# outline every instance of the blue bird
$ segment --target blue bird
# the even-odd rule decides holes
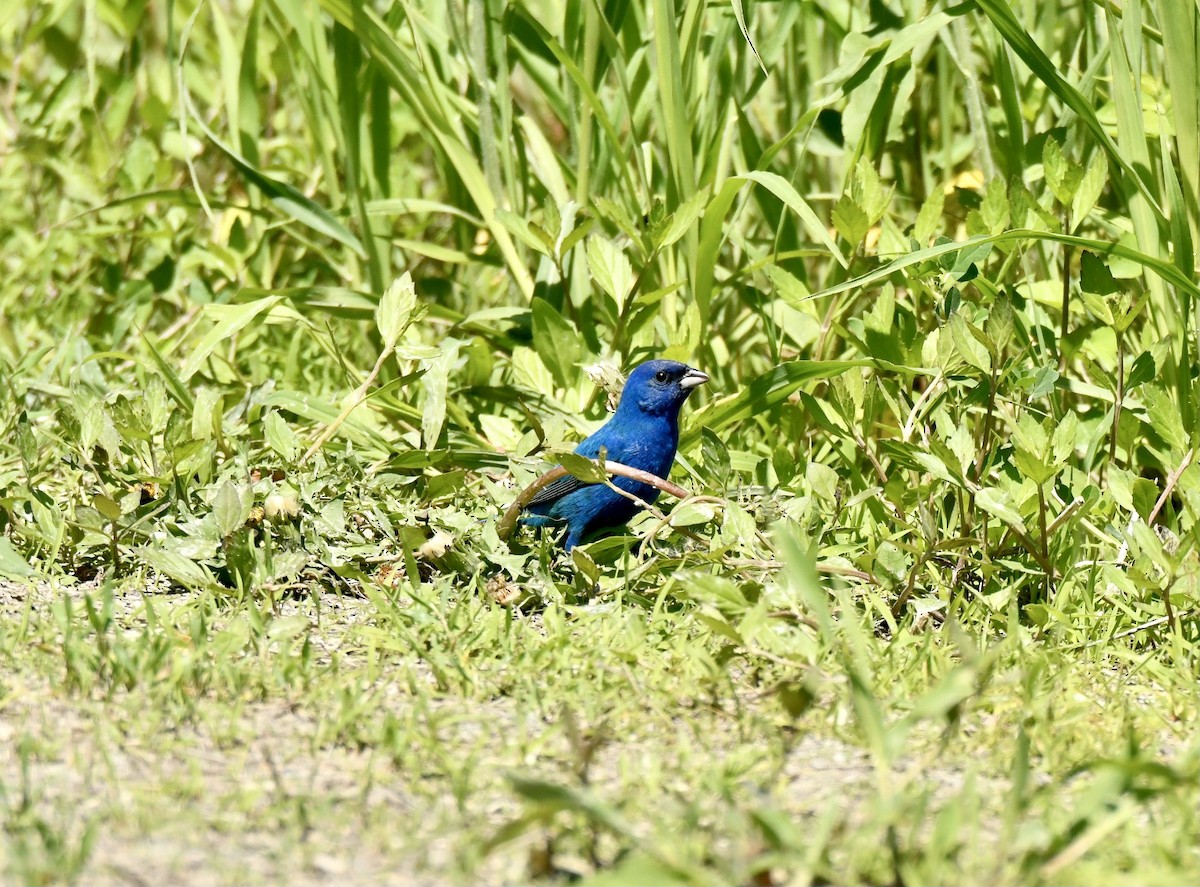
[[[683,403],[696,387],[708,381],[707,375],[682,363],[666,360],[651,360],[640,365],[632,371],[623,389],[617,410],[607,423],[577,446],[574,453],[590,458],[598,458],[601,448],[606,449],[606,458],[666,479],[675,458],[679,435],[678,415]],[[572,476],[566,476],[541,489],[528,504],[522,524],[539,527],[566,524],[567,532],[564,547],[569,551],[593,533],[625,525],[638,511],[639,505],[605,485],[586,483]],[[647,503],[654,503],[660,491],[650,485],[624,477],[613,477],[613,484]]]

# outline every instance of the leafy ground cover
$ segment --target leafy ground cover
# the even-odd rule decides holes
[[[1194,883],[1197,878],[1197,690],[1196,239],[1200,229],[1200,26],[1195,3],[672,2],[356,3],[335,0],[167,2],[8,3],[0,13],[1,264],[0,609],[0,863],[10,883],[106,882],[1069,883]],[[650,355],[684,359],[713,377],[689,405],[674,480],[693,492],[564,557],[550,536],[499,537],[498,520],[517,492],[602,421],[622,371]]]

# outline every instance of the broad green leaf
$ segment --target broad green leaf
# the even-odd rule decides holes
[[[1080,444],[1081,426],[1075,411],[1068,411],[1054,428],[1052,439],[1052,455],[1056,466],[1064,466]]]
[[[1010,205],[1004,180],[1000,178],[993,178],[987,184],[986,192],[979,211],[984,225],[984,233],[991,234],[1001,233],[1009,225],[1010,217]]]
[[[535,232],[528,219],[521,215],[499,207],[496,211],[496,217],[499,222],[520,241],[539,254],[549,257],[554,257],[554,245],[552,239]]]
[[[1114,318],[1109,301],[1088,291],[1087,289],[1082,289],[1080,294],[1083,302],[1090,312],[1107,326],[1112,326],[1114,323]]]
[[[1126,294],[1119,299],[1119,311],[1114,317],[1113,328],[1118,335],[1122,335],[1126,332],[1149,301],[1150,293],[1147,291],[1142,293],[1135,299],[1131,300]]]
[[[810,462],[806,468],[806,480],[814,493],[827,502],[835,501],[839,478],[837,472],[833,469],[818,462]]]
[[[191,420],[191,430],[193,438],[197,440],[210,440],[221,436],[223,421],[223,396],[218,390],[206,387],[197,391],[194,400],[194,408]]]
[[[877,224],[885,214],[891,195],[884,189],[874,165],[865,156],[859,158],[851,178],[849,193],[854,202],[864,213],[870,226]]]
[[[99,494],[92,497],[92,505],[105,519],[111,522],[119,520],[122,515],[122,510],[119,503],[107,495]]]

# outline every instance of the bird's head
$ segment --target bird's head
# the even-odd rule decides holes
[[[640,365],[631,372],[623,389],[618,412],[636,409],[645,414],[654,415],[676,416],[683,403],[696,387],[708,381],[708,375],[683,363],[667,360],[651,360]]]

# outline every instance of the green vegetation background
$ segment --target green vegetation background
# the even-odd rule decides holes
[[[1200,226],[1200,14],[1194,0],[1039,2],[588,0],[357,3],[353,0],[7,2],[0,11],[0,528],[5,621],[0,626],[0,713],[11,742],[0,772],[3,867],[14,882],[105,878],[105,841],[143,847],[178,821],[220,845],[234,832],[263,837],[244,879],[319,880],[327,855],[311,835],[357,833],[363,877],[683,883],[1182,883],[1200,878],[1197,832],[1197,438],[1196,249]],[[695,493],[564,559],[546,537],[499,541],[495,521],[519,488],[601,422],[619,371],[650,355],[685,359],[714,378],[689,406],[675,479]],[[115,765],[97,786],[61,782],[53,765],[78,769],[80,748],[119,758],[140,741],[159,763],[258,742],[314,761],[365,750],[342,794],[321,783],[260,794],[222,767],[135,779]],[[846,754],[844,773],[796,771],[796,761]],[[135,856],[155,876],[195,871]]]

